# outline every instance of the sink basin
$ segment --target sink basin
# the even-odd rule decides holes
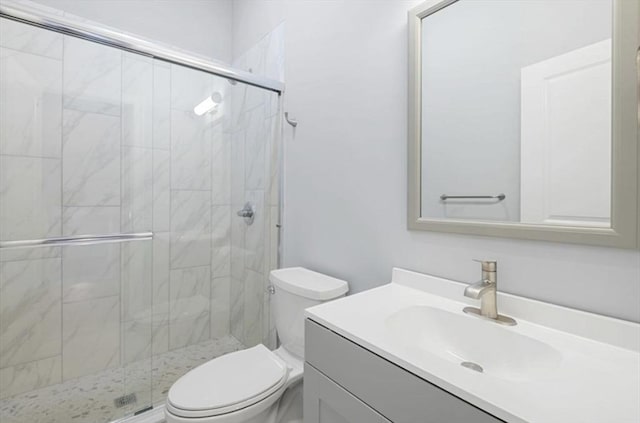
[[[390,334],[404,349],[439,357],[450,362],[462,365],[469,370],[504,379],[520,381],[540,378],[550,374],[563,360],[560,352],[548,344],[518,333],[516,327],[507,327],[471,316],[428,306],[411,306],[389,315],[385,322]]]

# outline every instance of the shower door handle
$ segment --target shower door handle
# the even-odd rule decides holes
[[[105,243],[112,243],[151,240],[154,236],[153,232],[142,232],[140,233],[125,233],[90,235],[81,235],[39,239],[8,241],[0,241],[0,249],[38,247],[47,247],[77,245],[91,245]]]

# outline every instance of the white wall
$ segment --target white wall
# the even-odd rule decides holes
[[[406,230],[406,136],[407,10],[419,1],[294,1],[234,0],[234,51],[239,52],[271,29],[278,18],[261,19],[271,7],[278,8],[286,24],[285,46],[286,108],[300,123],[293,137],[291,127],[285,125],[286,144],[285,235],[285,265],[302,265],[346,279],[354,293],[389,282],[392,267],[397,266],[468,282],[475,281],[481,276],[479,266],[471,258],[493,258],[499,260],[499,289],[520,295],[640,322],[640,252],[604,248],[410,231]]]
[[[242,0],[233,0],[232,46],[232,52],[234,60],[242,55],[252,48],[257,42],[280,24],[284,19],[285,7],[285,1],[281,0],[254,0],[250,1]]]
[[[231,26],[232,0],[63,0],[34,0],[35,2],[138,35],[194,52],[225,63],[231,63]]]

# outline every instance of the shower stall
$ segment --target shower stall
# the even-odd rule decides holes
[[[162,404],[172,383],[189,369],[222,354],[261,343],[274,348],[276,340],[269,309],[268,272],[277,266],[280,221],[281,105],[282,83],[247,72],[249,65],[235,69],[64,15],[4,2],[1,6],[0,29],[0,423],[98,423],[122,419]]]

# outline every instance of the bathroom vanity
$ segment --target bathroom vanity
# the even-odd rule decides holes
[[[330,330],[308,319],[306,324],[307,344],[305,371],[305,423],[380,422],[459,422],[492,423],[503,421],[493,416],[445,391]]]
[[[520,422],[632,423],[640,421],[640,385],[640,325],[501,293],[497,296],[500,312],[515,318],[516,326],[506,326],[466,314],[462,310],[475,302],[463,296],[465,284],[394,268],[393,283],[307,310],[304,395],[305,423],[367,423]]]

